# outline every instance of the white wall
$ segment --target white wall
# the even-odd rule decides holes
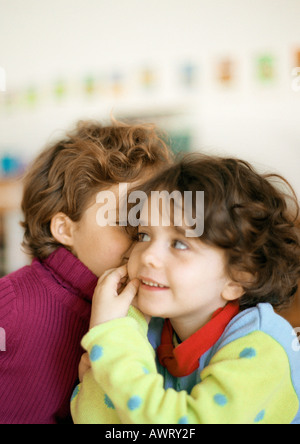
[[[300,0],[44,0],[0,0],[0,66],[5,69],[7,78],[7,92],[0,95],[20,90],[34,83],[41,91],[39,104],[33,109],[21,107],[4,112],[0,102],[0,151],[10,150],[30,159],[47,141],[61,132],[79,118],[94,117],[108,119],[110,111],[143,115],[147,112],[183,110],[184,125],[193,126],[195,133],[194,148],[240,156],[253,162],[263,169],[273,169],[289,178],[300,196],[300,175],[298,171],[300,146],[300,93],[292,90],[293,49],[300,48]],[[99,77],[108,75],[114,70],[121,70],[126,77],[126,90],[122,97],[103,93],[89,101],[75,92],[82,78],[90,73],[99,73]],[[277,62],[275,84],[262,86],[255,78],[254,60],[256,56],[265,52],[274,54]],[[227,55],[237,60],[237,79],[232,88],[224,89],[215,83],[215,63],[218,57]],[[174,76],[175,69],[188,60],[200,66],[199,85],[190,93],[182,92]],[[155,66],[159,74],[158,88],[151,93],[141,92],[137,87],[138,70],[145,66]],[[49,93],[54,81],[61,77],[67,78],[74,91],[63,103],[57,104]],[[176,121],[180,123],[180,114]]]

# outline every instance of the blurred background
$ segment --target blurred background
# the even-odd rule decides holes
[[[46,144],[60,137],[80,119],[96,119],[109,123],[111,115],[121,119],[135,119],[154,122],[166,132],[175,151],[195,151],[238,156],[250,161],[262,172],[274,171],[285,176],[300,196],[299,153],[300,149],[300,0],[33,0],[0,0],[0,274],[5,274],[18,268],[28,261],[20,247],[22,232],[19,223],[21,216],[19,205],[22,191],[19,179],[30,162]]]

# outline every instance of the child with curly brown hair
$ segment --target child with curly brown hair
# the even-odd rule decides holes
[[[82,345],[88,353],[91,369],[85,355],[85,366],[81,374],[82,383],[73,393],[72,412],[75,423],[92,422],[170,424],[300,424],[300,356],[291,325],[274,311],[289,302],[295,293],[300,275],[300,235],[296,223],[299,213],[298,203],[293,194],[288,200],[283,190],[272,184],[272,175],[260,175],[246,161],[195,154],[188,156],[148,183],[143,189],[148,198],[142,210],[136,241],[127,266],[111,270],[102,276],[95,291],[89,333],[83,338]],[[197,222],[195,217],[203,217],[204,228],[202,236],[190,237],[190,228]],[[128,273],[132,286],[118,294],[118,282]],[[156,192],[170,194],[179,191],[174,201],[158,199]],[[204,192],[204,208],[196,209],[198,192]],[[179,221],[180,211],[189,216]],[[144,315],[152,317],[149,328]],[[190,199],[180,199],[186,192]],[[138,309],[130,306],[133,300]]]
[[[128,183],[129,188],[169,165],[172,155],[153,125],[114,123],[106,126],[96,122],[79,122],[76,129],[61,140],[47,148],[36,158],[25,179],[22,206],[24,214],[24,245],[33,258],[33,263],[9,275],[0,280],[0,326],[6,335],[6,352],[0,352],[0,423],[47,424],[70,421],[69,401],[77,379],[77,369],[82,352],[79,341],[88,330],[92,297],[98,279],[106,270],[126,263],[133,242],[118,217],[114,226],[98,226],[96,216],[101,204],[97,199],[98,192],[109,189],[117,196],[119,183]]]

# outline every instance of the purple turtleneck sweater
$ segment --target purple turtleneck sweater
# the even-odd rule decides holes
[[[64,248],[60,248],[44,261],[34,259],[32,264],[0,279],[0,424],[52,424],[70,421],[69,407],[71,394],[76,383],[80,358],[83,351],[80,345],[81,339],[88,329],[92,297],[97,281],[97,277],[73,255]]]

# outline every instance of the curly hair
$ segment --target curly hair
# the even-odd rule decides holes
[[[242,160],[194,153],[185,156],[166,171],[149,181],[143,189],[149,195],[152,190],[180,191],[183,195],[185,191],[192,191],[192,195],[196,196],[196,191],[204,191],[204,232],[200,239],[204,243],[224,250],[228,276],[243,286],[245,293],[240,300],[241,310],[253,306],[260,302],[269,302],[275,307],[285,306],[297,291],[297,284],[300,277],[300,243],[299,208],[296,196],[292,188],[285,179],[276,174],[261,175],[248,163]],[[279,182],[287,188],[287,193],[283,188],[275,186],[274,180]]]
[[[50,228],[51,220],[56,213],[63,212],[75,222],[79,221],[93,196],[98,192],[114,184],[122,182],[132,182],[143,176],[146,170],[156,172],[166,167],[172,160],[172,153],[153,124],[129,124],[113,121],[111,125],[105,126],[95,121],[80,121],[77,125],[75,130],[67,134],[65,138],[50,146],[45,148],[35,160],[24,179],[24,187],[22,203],[24,218],[22,225],[25,229],[23,247],[31,256],[43,259],[48,256],[61,245],[53,238]]]

